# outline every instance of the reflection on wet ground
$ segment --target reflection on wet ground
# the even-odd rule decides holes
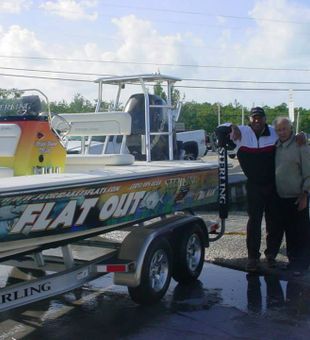
[[[265,276],[262,278],[258,276],[248,274],[247,277],[248,285],[247,289],[248,309],[251,312],[259,314],[265,314],[279,320],[286,320],[294,324],[297,322],[304,320],[309,320],[310,312],[310,289],[295,281],[282,282],[274,276]]]
[[[205,264],[200,280],[188,285],[179,285],[173,281],[164,299],[156,305],[145,307],[138,306],[130,300],[126,288],[113,285],[111,275],[106,276],[91,282],[87,287],[50,299],[0,315],[0,339],[24,338],[29,339],[48,339],[60,337],[64,339],[114,339],[118,338],[141,339],[149,339],[161,337],[165,339],[186,338],[216,338],[227,339],[243,337],[254,339],[279,337],[294,338],[294,334],[298,334],[297,339],[306,339],[309,333],[310,315],[310,288],[297,283],[281,281],[274,276],[263,277],[216,266],[211,264]]]

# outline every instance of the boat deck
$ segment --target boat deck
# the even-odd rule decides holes
[[[110,183],[114,181],[127,180],[142,178],[155,177],[158,175],[168,175],[176,173],[199,171],[207,171],[218,167],[218,163],[209,163],[201,161],[177,161],[158,161],[150,162],[136,161],[133,165],[111,166],[104,166],[100,169],[97,168],[91,169],[87,165],[79,167],[76,171],[72,167],[69,172],[58,174],[50,174],[26,176],[21,176],[0,178],[0,196],[12,192],[19,192],[54,189],[66,188],[69,185],[71,189],[76,186],[96,184],[99,183]]]

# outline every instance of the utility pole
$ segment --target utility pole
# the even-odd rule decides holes
[[[294,105],[293,94],[293,90],[289,90],[288,106],[289,112],[288,111],[289,117],[289,118],[293,123],[295,119],[294,110]]]
[[[242,117],[241,124],[243,127],[244,123],[244,108],[242,105]]]
[[[218,125],[220,125],[220,121],[221,121],[220,117],[221,113],[220,103],[217,103],[218,109]]]
[[[299,131],[299,124],[300,114],[299,109],[297,109],[297,113],[296,126],[296,133],[300,132]]]

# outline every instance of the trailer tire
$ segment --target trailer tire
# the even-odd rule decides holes
[[[184,160],[197,160],[198,154],[198,145],[196,143],[192,143],[193,142],[189,143],[185,143],[183,144],[183,148],[185,152],[184,156]]]
[[[205,250],[204,239],[204,235],[202,230],[200,226],[196,224],[189,228],[184,231],[179,240],[174,258],[173,277],[177,282],[182,283],[189,283],[195,281],[199,276],[202,270],[204,262]]]
[[[162,237],[156,239],[150,244],[143,261],[140,285],[136,287],[128,287],[129,294],[133,301],[142,305],[152,304],[158,302],[165,294],[170,284],[172,273],[172,252],[171,247],[168,241]]]
[[[184,160],[191,160],[189,161],[193,160],[196,160],[197,158],[196,154],[195,153],[190,151],[186,151],[184,156]]]

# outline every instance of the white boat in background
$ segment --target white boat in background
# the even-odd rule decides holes
[[[186,161],[178,159],[181,151],[176,144],[174,126],[181,107],[173,107],[171,101],[172,86],[180,79],[158,74],[103,78],[96,80],[99,86],[96,112],[53,115],[49,112],[43,115],[40,111],[40,103],[37,96],[24,96],[15,103],[0,104],[0,259],[10,258],[18,254],[27,253],[89,237],[156,217],[192,209],[215,201],[218,193],[218,165],[199,161]],[[118,88],[113,109],[109,112],[101,112],[103,85],[114,85]],[[121,90],[129,85],[140,85],[143,90],[141,94],[131,96],[123,112],[119,111]],[[167,102],[149,93],[147,87],[159,81],[167,86]],[[75,139],[75,152],[67,153],[67,148],[71,145]],[[95,145],[99,151],[92,152]]]

